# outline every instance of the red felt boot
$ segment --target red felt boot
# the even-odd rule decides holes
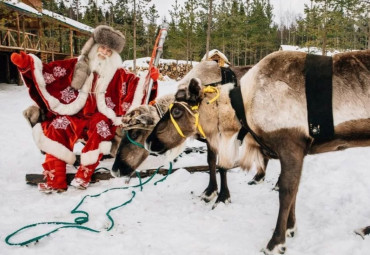
[[[86,166],[81,165],[78,169],[73,180],[72,179],[71,185],[79,189],[85,189],[88,187],[91,180],[91,178],[94,172],[96,167],[99,163],[97,163],[92,165]]]
[[[39,191],[47,194],[55,192],[58,193],[63,192],[67,190],[66,171],[66,163],[60,160],[46,160],[46,162],[42,165],[44,169],[43,173],[45,177],[46,181],[45,183],[39,183],[38,186]]]

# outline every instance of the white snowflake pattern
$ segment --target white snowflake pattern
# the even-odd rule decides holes
[[[124,102],[123,101],[122,106],[123,111],[128,112],[126,111],[130,108],[131,104],[132,103]]]
[[[116,106],[113,102],[111,98],[112,97],[106,97],[105,99],[107,107],[111,109],[114,109],[115,105]]]
[[[122,95],[125,96],[127,92],[127,84],[125,81],[122,85]]]
[[[65,89],[61,91],[61,99],[67,103],[68,103],[77,97],[76,96],[74,93],[74,91],[70,86]]]
[[[109,127],[105,122],[106,121],[101,120],[101,121],[97,123],[96,128],[97,126],[97,133],[104,138],[105,138],[111,135],[111,133]]]
[[[53,69],[53,73],[54,77],[62,77],[66,75],[66,69],[59,66],[55,66]]]
[[[68,126],[70,123],[70,121],[64,116],[60,117],[59,117],[53,120],[51,124],[55,129],[63,129],[65,130]]]
[[[55,79],[53,75],[54,74],[52,74],[45,72],[43,75],[44,79],[46,84],[49,84],[55,81]]]

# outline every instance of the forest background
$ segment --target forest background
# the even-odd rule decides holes
[[[219,49],[227,56],[232,65],[243,65],[254,64],[268,54],[279,49],[280,45],[296,45],[302,47],[320,47],[324,56],[328,50],[336,49],[340,51],[370,49],[370,0],[312,0],[305,4],[303,15],[287,11],[281,14],[280,20],[277,24],[273,16],[273,6],[269,0],[185,0],[180,2],[175,0],[169,9],[168,21],[165,17],[160,20],[157,7],[149,0],[124,0],[120,1],[110,0],[99,1],[95,0],[42,0],[44,8],[94,27],[100,24],[106,24],[123,31],[126,37],[126,46],[122,53],[123,60],[150,56],[160,24],[164,22],[169,23],[168,38],[165,44],[163,59],[179,59],[189,61],[200,61],[206,52],[212,49]]]

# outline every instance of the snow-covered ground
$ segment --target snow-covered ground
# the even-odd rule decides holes
[[[253,177],[255,171],[244,172],[237,168],[229,170],[228,179],[232,203],[227,205],[222,204],[212,211],[213,202],[207,204],[198,198],[208,183],[208,173],[191,174],[184,170],[178,170],[163,182],[152,185],[163,176],[155,176],[153,180],[145,185],[142,191],[138,188],[109,191],[97,197],[90,197],[78,208],[89,213],[90,221],[82,225],[102,232],[96,233],[74,228],[64,228],[27,247],[9,246],[4,241],[7,236],[26,225],[42,222],[72,222],[83,214],[70,214],[85,195],[95,195],[114,187],[125,187],[124,179],[113,179],[93,184],[85,191],[70,188],[64,193],[47,195],[39,193],[36,187],[25,184],[26,173],[41,173],[42,156],[32,141],[31,130],[21,113],[31,102],[24,86],[0,84],[0,158],[0,216],[0,255],[17,254],[54,254],[84,254],[175,255],[199,255],[210,254],[214,255],[261,254],[260,249],[265,246],[272,234],[278,214],[278,193],[272,190],[279,176],[280,166],[278,161],[273,160],[268,164],[266,182],[256,186],[250,186],[246,183]],[[298,231],[295,237],[287,240],[287,255],[359,255],[370,254],[370,237],[363,239],[353,233],[353,229],[370,225],[370,170],[370,148],[359,148],[345,151],[306,157],[303,174],[297,200],[297,217]],[[50,225],[31,228],[12,238],[10,242],[22,242],[52,230],[58,226]],[[206,154],[188,154],[180,159],[175,166],[206,164]],[[111,225],[106,214],[108,210],[129,200],[133,191],[137,192],[132,202],[110,213],[115,225],[109,232],[105,230]],[[176,88],[173,81],[160,82],[159,89],[160,94],[172,93]],[[111,167],[113,160],[103,161],[102,166]],[[188,146],[203,145],[191,140]],[[138,179],[134,177],[129,185],[138,184]],[[75,170],[71,167],[67,170],[71,172]]]

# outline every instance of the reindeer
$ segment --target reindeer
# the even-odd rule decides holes
[[[132,175],[139,166],[148,156],[149,152],[139,146],[143,144],[155,125],[167,110],[169,106],[174,100],[174,95],[158,99],[155,105],[140,106],[129,111],[123,118],[123,127],[126,131],[126,135],[122,139],[112,169],[111,174],[116,177],[128,175]],[[196,77],[202,74],[208,74],[201,77],[203,83],[217,85],[227,78],[221,76],[226,74],[221,69],[215,61],[203,61],[194,67],[183,79],[178,82],[178,87],[183,89],[188,84],[192,77]],[[197,134],[197,138],[207,143],[207,160],[210,170],[210,177],[208,186],[201,195],[201,199],[208,203],[217,195],[216,166],[217,156],[206,140],[202,139]],[[220,192],[213,207],[214,209],[219,202],[227,203],[230,201],[230,193],[227,185],[226,172],[225,168],[220,168],[221,185]],[[246,73],[252,66],[246,66],[244,67],[232,67],[231,69],[235,75],[235,82],[240,81],[240,77]],[[249,184],[255,184],[262,181],[265,175],[263,167]]]
[[[353,147],[370,146],[370,50],[336,54],[332,57],[330,67],[333,72],[329,75],[332,80],[330,97],[332,110],[333,135],[315,136],[327,127],[309,124],[309,118],[313,112],[307,110],[312,101],[307,100],[306,89],[306,61],[312,57],[303,52],[275,52],[265,57],[242,77],[240,89],[244,120],[239,121],[232,106],[229,95],[233,90],[233,85],[218,88],[220,95],[216,102],[208,103],[219,92],[207,90],[199,79],[192,79],[186,89],[178,90],[173,106],[157,124],[147,139],[145,145],[151,152],[163,153],[181,143],[186,139],[179,134],[179,129],[185,137],[193,136],[201,126],[211,147],[219,154],[219,165],[227,168],[239,158],[240,167],[248,170],[253,163],[263,168],[265,162],[264,158],[277,158],[281,164],[281,173],[278,181],[280,207],[277,222],[272,237],[263,251],[266,254],[283,254],[286,249],[285,242],[287,237],[294,237],[296,230],[296,219],[295,212],[296,198],[302,170],[303,160],[306,155],[341,150]],[[235,138],[242,127],[249,130],[242,143],[243,150],[238,154],[239,141]],[[362,236],[370,232],[370,226],[354,231]]]

